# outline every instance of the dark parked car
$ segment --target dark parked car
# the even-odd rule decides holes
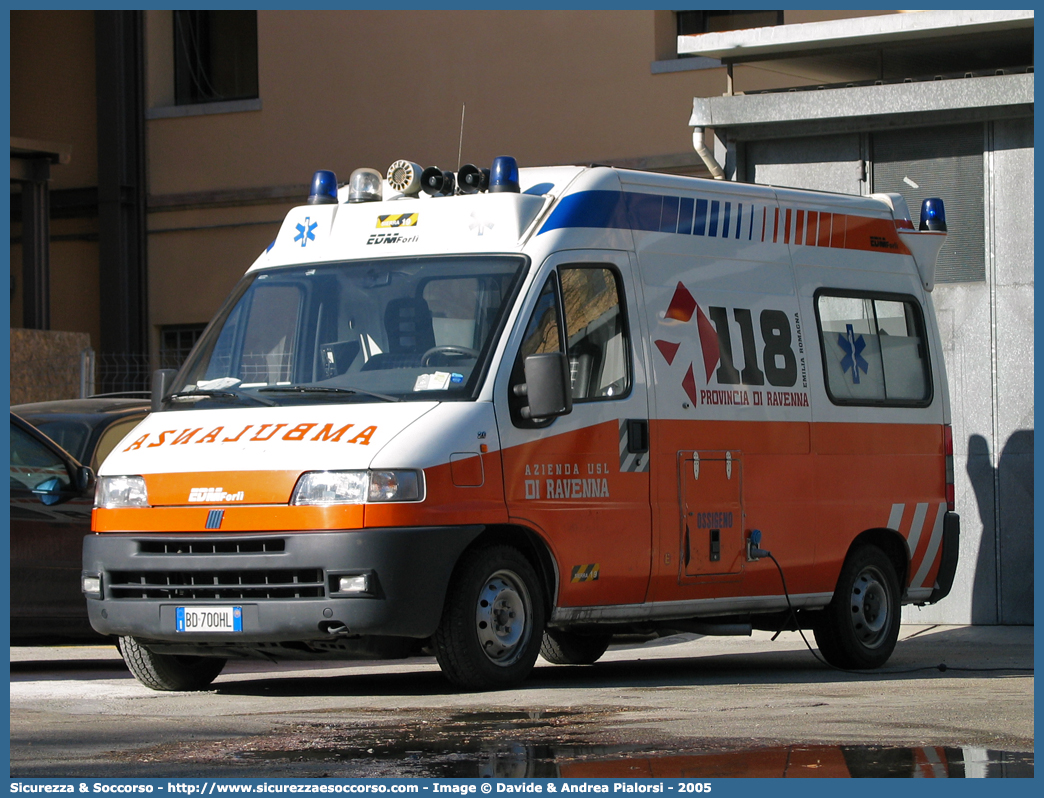
[[[101,463],[118,442],[149,413],[150,403],[148,397],[134,398],[122,397],[93,397],[82,399],[51,401],[16,405],[11,407],[12,412],[41,431],[80,462],[96,471]]]
[[[90,626],[80,584],[83,539],[90,529],[94,495],[94,473],[102,460],[148,412],[149,404],[145,399],[93,398],[19,405],[11,408],[11,505],[10,510],[11,572],[11,642],[21,643],[63,638],[100,638]]]

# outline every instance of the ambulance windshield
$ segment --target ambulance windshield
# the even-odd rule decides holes
[[[523,258],[482,256],[382,260],[287,267],[249,273],[237,287],[178,375],[164,405],[169,408],[213,407],[230,403],[279,405],[311,403],[473,399],[527,264]]]

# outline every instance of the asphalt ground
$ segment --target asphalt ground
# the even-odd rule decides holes
[[[818,662],[797,633],[755,633],[750,637],[677,637],[641,643],[618,642],[594,666],[554,666],[542,661],[521,688],[496,692],[458,694],[445,681],[432,657],[382,662],[317,663],[231,662],[207,692],[159,694],[139,685],[126,670],[114,645],[11,648],[11,776],[78,776],[82,777],[568,775],[596,765],[639,772],[652,767],[710,767],[707,755],[739,757],[726,766],[716,759],[715,772],[731,775],[790,775],[765,762],[780,760],[850,761],[860,751],[876,762],[887,752],[903,752],[896,774],[870,770],[861,775],[911,775],[909,762],[950,757],[950,775],[1033,775],[1033,627],[903,626],[896,652],[885,668],[870,672],[842,672]]]

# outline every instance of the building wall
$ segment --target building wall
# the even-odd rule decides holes
[[[247,266],[274,237],[288,208],[304,199],[314,170],[333,169],[343,183],[355,168],[369,166],[383,172],[399,157],[454,170],[460,161],[488,165],[496,155],[513,154],[522,166],[573,162],[666,160],[682,170],[704,170],[693,149],[685,111],[693,93],[722,93],[723,69],[652,75],[658,40],[674,16],[667,11],[555,12],[295,12],[258,12],[260,110],[151,119],[148,123],[150,195],[149,233],[150,309],[152,325],[206,322]],[[153,11],[146,15],[151,113],[171,102],[171,63],[163,48],[169,34],[170,12]],[[195,289],[187,296],[177,290],[187,282]]]
[[[692,147],[687,118],[692,96],[716,96],[725,90],[724,68],[656,72],[651,64],[677,58],[676,20],[670,11],[262,11],[258,12],[259,109],[246,111],[165,116],[173,102],[173,28],[171,11],[146,11],[145,43],[149,204],[148,216],[149,308],[154,343],[162,325],[206,322],[249,263],[273,239],[280,219],[304,194],[313,171],[332,168],[343,182],[357,166],[384,169],[398,157],[455,169],[460,148],[462,161],[488,165],[495,155],[513,154],[521,165],[600,162],[685,173],[706,173]],[[94,16],[90,11],[12,11],[11,16],[11,135],[72,144],[72,162],[53,169],[52,190],[94,188],[97,184]],[[52,327],[85,332],[99,345],[97,223],[95,209],[73,218],[52,217]],[[741,68],[739,78],[762,89],[784,84],[785,78],[765,70]],[[786,22],[802,22],[879,12],[845,11],[787,11]],[[11,249],[17,288],[11,304],[12,326],[21,324],[20,246]],[[467,106],[461,140],[461,105]]]
[[[20,11],[11,13],[11,77],[10,118],[11,136],[59,143],[72,147],[70,163],[51,166],[50,190],[90,189],[97,185],[97,151],[94,20],[92,11]],[[51,329],[89,333],[96,347],[100,332],[96,210],[78,218],[51,218]],[[11,327],[22,326],[22,282],[20,224],[12,228],[11,269],[15,284],[11,302]],[[20,201],[12,195],[12,205]]]
[[[957,508],[962,520],[959,568],[951,595],[936,606],[904,609],[904,619],[914,623],[1033,623],[1033,124],[1030,118],[987,122],[987,151],[984,156],[986,223],[986,281],[937,284],[932,296],[938,318],[952,407]],[[855,194],[868,194],[868,184],[859,180],[858,161],[866,155],[861,133],[748,142],[742,146],[742,171],[757,182]]]

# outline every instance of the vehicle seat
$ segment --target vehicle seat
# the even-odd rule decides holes
[[[425,352],[435,346],[435,341],[431,312],[426,302],[419,297],[404,297],[390,300],[385,311],[384,319],[389,351],[375,355],[363,366],[362,370],[384,369],[417,366],[421,365],[421,358]]]

